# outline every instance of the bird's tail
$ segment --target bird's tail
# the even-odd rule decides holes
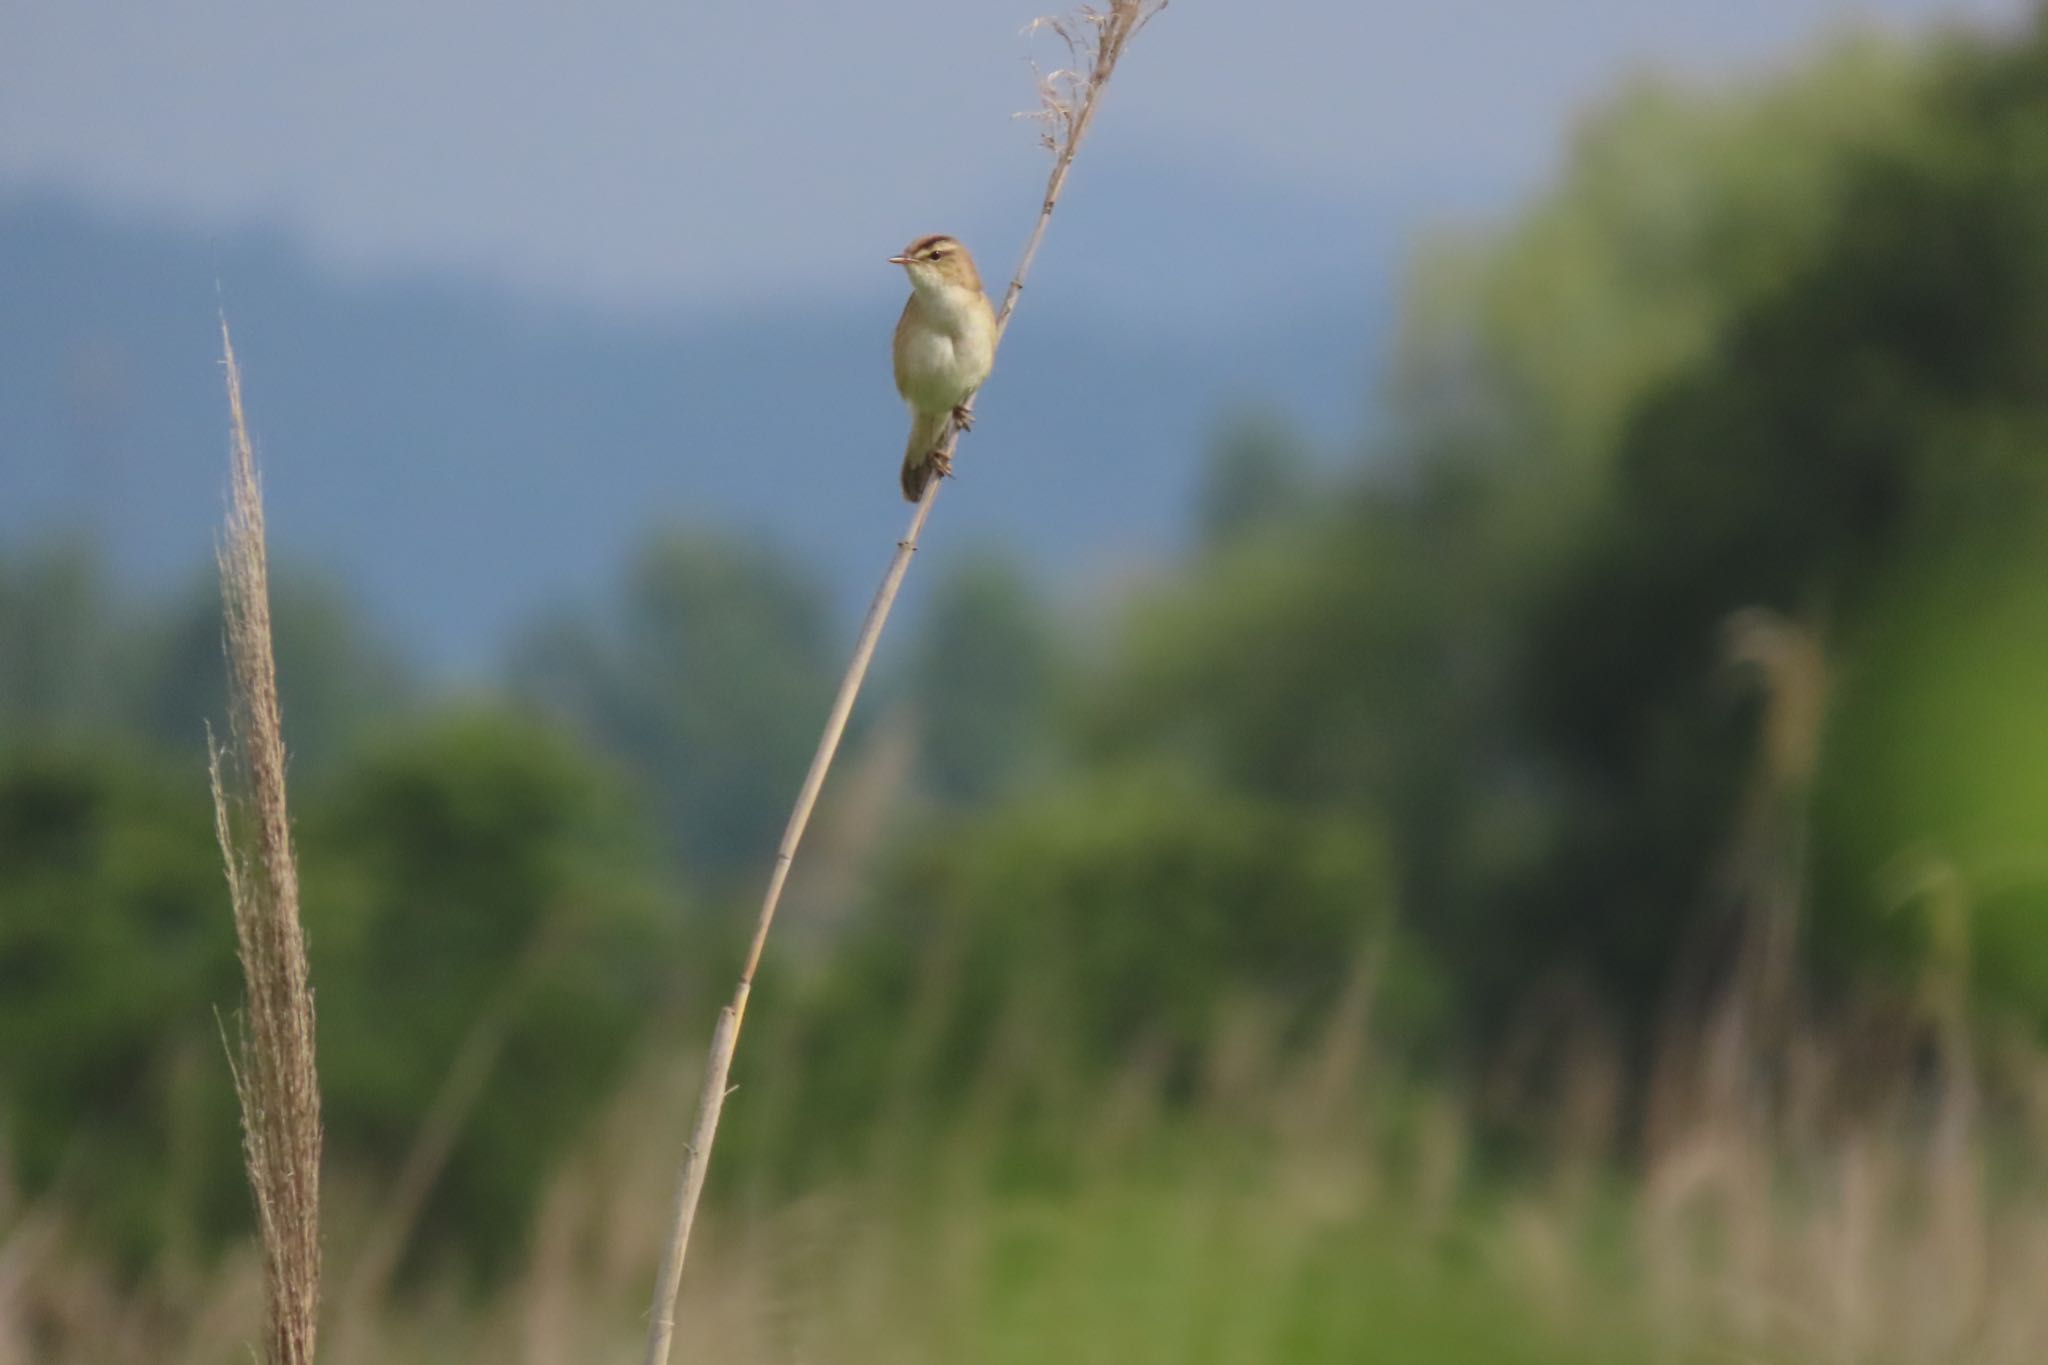
[[[937,463],[937,456],[946,435],[950,414],[943,411],[933,415],[913,408],[911,427],[901,473],[901,484],[905,499],[913,503],[920,501]]]

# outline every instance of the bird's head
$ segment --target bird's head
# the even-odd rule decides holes
[[[982,285],[973,258],[966,248],[950,235],[936,234],[917,239],[899,255],[889,258],[891,263],[903,266],[914,287],[922,291],[942,291],[948,288],[968,288],[980,292]]]

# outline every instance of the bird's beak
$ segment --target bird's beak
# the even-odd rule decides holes
[[[898,255],[888,258],[888,262],[892,264],[907,265],[910,263],[910,257]]]

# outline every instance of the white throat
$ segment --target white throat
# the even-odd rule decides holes
[[[911,285],[927,308],[951,320],[971,311],[982,298],[981,292],[970,287],[948,282],[938,277],[936,272],[921,271],[912,273]]]

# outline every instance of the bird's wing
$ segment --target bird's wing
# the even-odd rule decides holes
[[[908,300],[896,326],[892,342],[892,357],[895,385],[900,395],[908,402],[910,378],[906,372],[906,349],[903,343],[904,332],[913,324],[913,318],[922,311],[919,306],[919,295],[913,291]]]

